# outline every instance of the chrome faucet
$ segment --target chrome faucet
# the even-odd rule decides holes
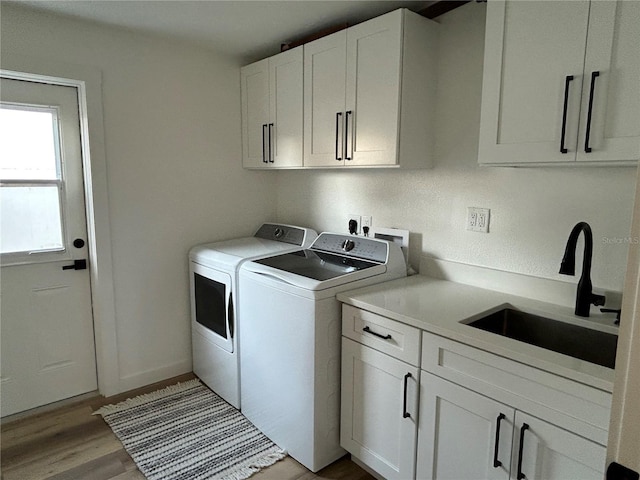
[[[583,232],[585,239],[583,259],[582,272],[577,289],[576,300],[575,315],[585,317],[589,317],[590,309],[591,304],[601,306],[605,304],[605,296],[592,293],[592,285],[590,277],[593,245],[593,239],[591,227],[585,222],[579,222],[572,230],[569,236],[559,273],[572,276],[575,275],[575,258],[577,242],[580,233]]]

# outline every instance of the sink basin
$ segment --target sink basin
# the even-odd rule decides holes
[[[490,332],[596,364],[613,369],[615,365],[615,359],[617,344],[617,335],[612,334],[555,320],[509,308],[506,308],[469,323],[468,325]]]

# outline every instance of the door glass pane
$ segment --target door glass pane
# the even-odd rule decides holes
[[[57,149],[57,117],[54,109],[40,109],[2,105],[0,109],[0,180],[54,180],[59,178],[59,171]]]
[[[64,250],[62,217],[60,197],[61,177],[57,112],[54,108],[10,105],[2,104],[0,110],[0,253],[32,252],[58,250]]]
[[[3,186],[0,190],[0,253],[29,252],[44,250],[59,250],[63,249],[59,194],[57,185],[45,185],[41,186]]]

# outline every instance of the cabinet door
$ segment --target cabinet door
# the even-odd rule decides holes
[[[493,479],[508,480],[511,462],[512,436],[514,421],[514,410],[493,400],[422,371],[420,386],[420,415],[418,435],[417,472],[417,479],[428,480]]]
[[[520,472],[524,475],[519,478],[554,480],[602,480],[604,476],[606,453],[605,447],[534,417],[517,411],[516,416],[516,434],[512,468],[512,479],[516,480]]]
[[[578,161],[631,161],[640,159],[640,1],[595,1],[591,4],[583,86],[583,97],[580,134],[578,142]],[[589,135],[588,143],[586,136],[588,131]],[[589,123],[589,111],[591,116]]]
[[[489,1],[487,8],[482,106],[479,151],[479,163],[488,164],[546,163],[575,161],[585,47],[589,14],[589,2],[585,0],[544,2],[501,1]],[[562,142],[568,153],[561,153]]]
[[[347,32],[344,30],[304,45],[304,166],[336,166],[344,163],[343,139],[345,94],[346,38]]]
[[[242,103],[243,167],[264,167],[268,161],[267,142],[269,115],[269,67],[268,58],[241,68],[241,99]]]
[[[303,118],[303,47],[301,46],[270,58],[269,63],[270,116],[269,129],[269,137],[270,159],[274,167],[291,167],[302,166]]]
[[[397,159],[401,73],[402,29],[402,11],[401,9],[347,29],[347,57],[345,130],[346,138],[346,165],[396,165]]]
[[[342,341],[341,430],[341,446],[385,478],[403,480],[414,478],[415,467],[417,399],[419,375],[418,369],[396,359],[343,337]]]

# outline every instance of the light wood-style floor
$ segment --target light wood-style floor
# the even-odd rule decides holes
[[[116,396],[106,398],[97,396],[68,404],[55,409],[3,422],[1,429],[0,472],[3,480],[145,480],[120,442],[100,416],[91,415],[95,410],[104,405],[114,403],[176,383],[194,378],[192,373]],[[314,479],[349,480],[375,480],[371,476],[346,457],[329,466],[315,475],[290,457],[281,461],[251,477],[252,480],[310,480]]]

